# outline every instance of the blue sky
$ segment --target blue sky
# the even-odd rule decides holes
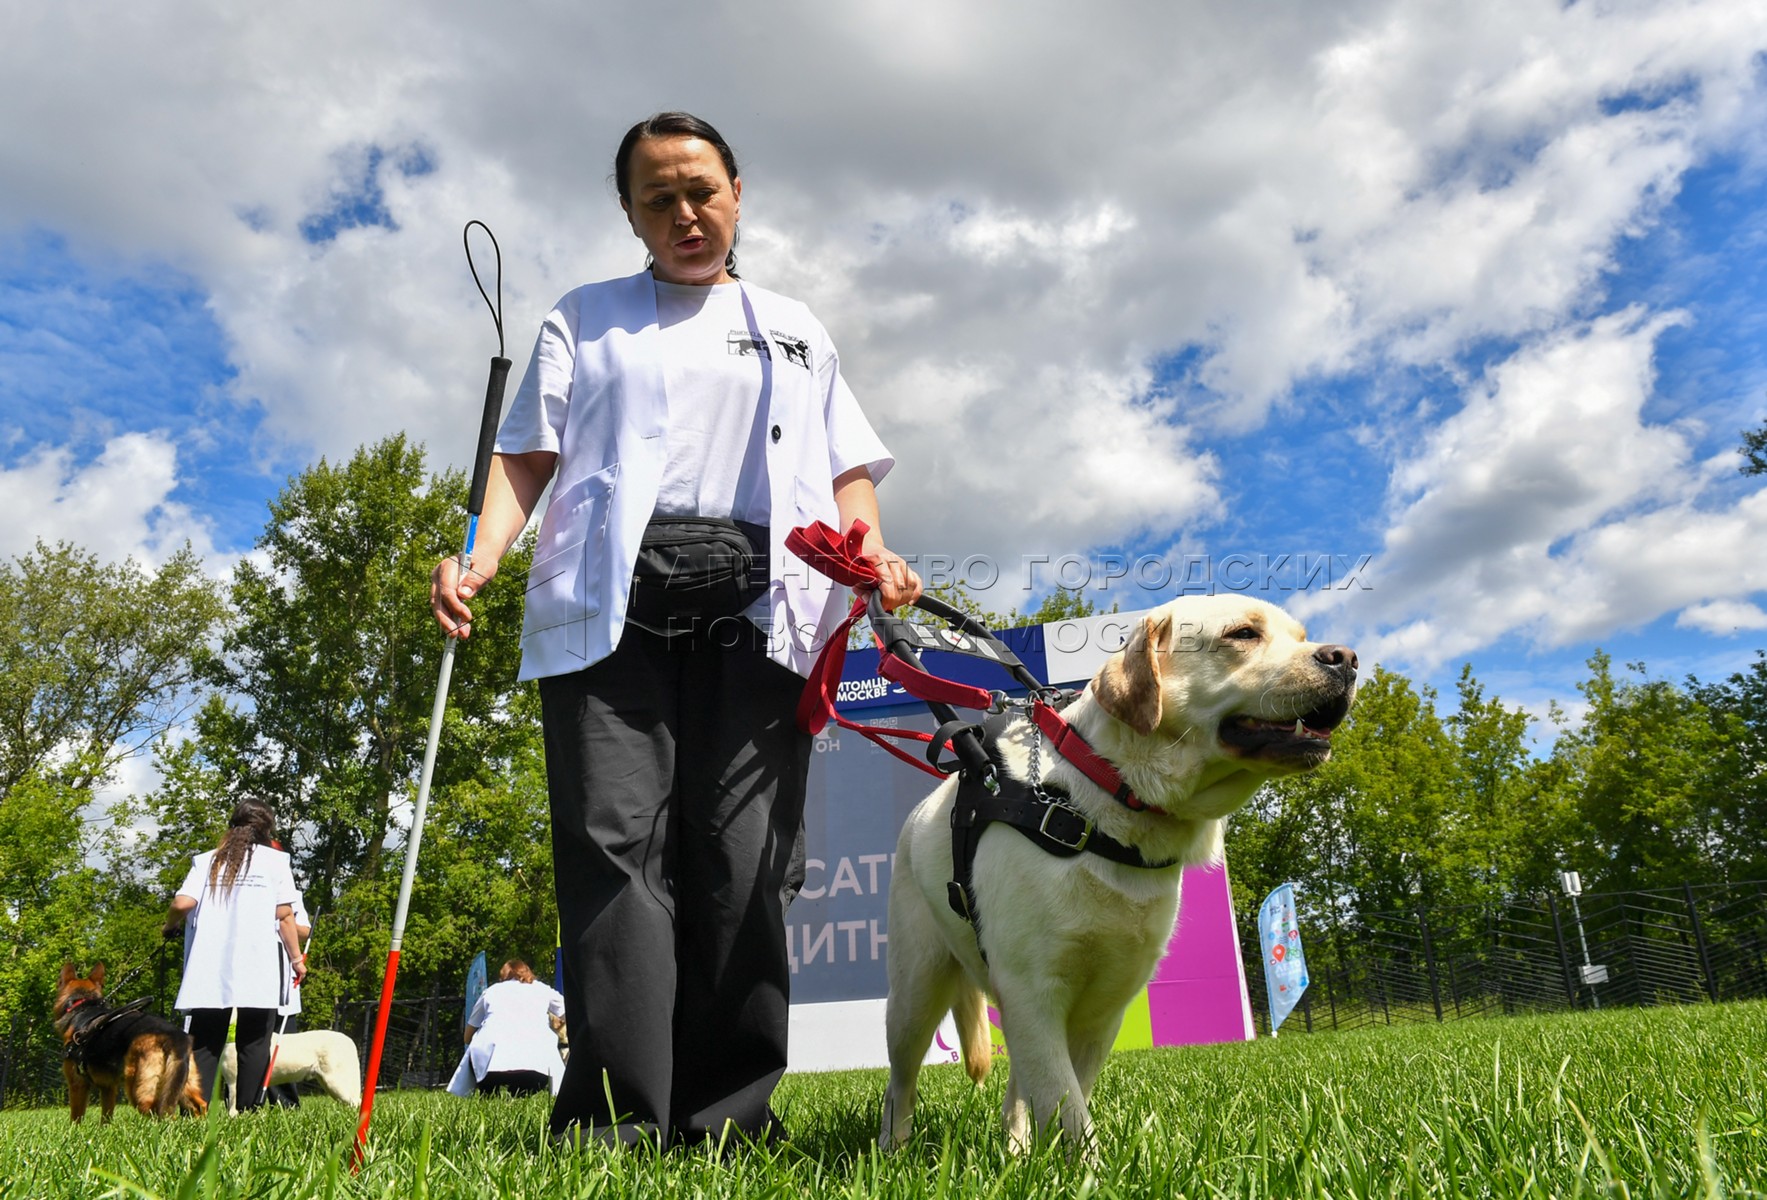
[[[608,157],[627,123],[659,107],[691,107],[723,127],[744,162],[743,273],[809,303],[833,334],[848,378],[899,461],[881,492],[890,541],[905,554],[986,555],[1016,579],[1027,556],[1369,554],[1371,589],[1278,596],[1326,635],[1448,692],[1463,660],[1511,703],[1568,702],[1596,646],[1668,676],[1721,677],[1767,643],[1767,483],[1735,472],[1739,432],[1767,420],[1767,16],[1740,4],[1346,3],[1327,12],[1100,3],[1082,39],[1052,6],[910,2],[878,10],[780,2],[739,14],[638,5],[491,24],[432,6],[320,4],[239,23],[219,4],[153,16],[115,3],[106,22],[45,10],[0,53],[0,160],[12,185],[0,193],[0,489],[14,518],[0,552],[19,553],[40,535],[154,561],[189,539],[221,573],[251,548],[269,499],[293,470],[402,429],[454,464],[469,454],[493,331],[459,252],[460,225],[478,216],[503,239],[508,346],[520,372],[539,317],[568,286],[637,269],[642,259],[610,195]],[[1104,597],[1132,609],[1166,598],[1119,587]],[[1035,597],[997,588],[997,608]]]

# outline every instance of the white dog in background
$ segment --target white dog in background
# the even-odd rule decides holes
[[[1046,738],[1039,751],[1043,780],[1101,832],[1167,868],[1128,866],[1090,853],[1057,857],[1000,823],[987,826],[977,846],[972,874],[985,960],[973,927],[946,902],[953,869],[950,815],[958,781],[947,781],[913,811],[900,835],[889,897],[887,1036],[891,1069],[879,1141],[888,1150],[911,1134],[917,1077],[931,1039],[947,1010],[955,1017],[968,1073],[979,1084],[991,1066],[985,997],[995,998],[1010,1063],[1003,1114],[1009,1145],[1023,1152],[1035,1133],[1059,1121],[1059,1132],[1090,1148],[1089,1096],[1131,999],[1149,982],[1173,934],[1183,866],[1220,860],[1224,819],[1272,777],[1315,768],[1330,757],[1330,734],[1351,709],[1356,683],[1356,655],[1346,647],[1309,642],[1300,624],[1273,605],[1238,595],[1182,598],[1150,613],[1062,716],[1115,768],[1149,809],[1133,812],[1052,752]],[[1022,719],[1007,728],[998,747],[1009,776],[1026,780],[1034,729]]]
[[[316,1080],[332,1098],[354,1108],[361,1104],[361,1067],[356,1045],[345,1033],[329,1030],[308,1030],[282,1035],[276,1052],[270,1082],[271,1086]],[[237,1088],[238,1063],[236,1046],[230,1042],[222,1051],[221,1070],[229,1114],[237,1112]]]

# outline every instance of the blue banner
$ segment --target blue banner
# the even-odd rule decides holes
[[[469,1019],[479,999],[487,988],[487,961],[485,952],[481,951],[476,954],[469,967],[464,987],[464,1000],[463,1023]]]
[[[1272,891],[1261,906],[1258,923],[1273,1035],[1301,998],[1310,981],[1308,976],[1297,923],[1291,883],[1284,883]]]

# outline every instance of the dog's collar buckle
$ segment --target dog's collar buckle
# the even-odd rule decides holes
[[[1039,836],[1074,853],[1082,852],[1090,839],[1094,828],[1093,824],[1077,809],[1050,798],[1038,826]]]

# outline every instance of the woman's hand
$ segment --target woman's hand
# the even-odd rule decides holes
[[[291,965],[293,972],[294,984],[300,987],[307,975],[307,968],[305,955],[301,955],[292,960]]]
[[[854,520],[862,521],[868,528],[858,557],[871,564],[878,574],[878,590],[885,608],[891,610],[916,600],[922,595],[922,581],[916,572],[898,555],[888,549],[882,540],[875,489],[866,466],[859,466],[842,473],[832,481],[841,529],[850,529]]]
[[[497,574],[497,562],[492,558],[475,559],[463,579],[458,556],[451,556],[440,561],[432,572],[430,598],[432,612],[446,634],[464,639],[470,635],[471,611],[465,601],[473,597]]]
[[[898,555],[883,545],[881,541],[868,537],[860,556],[862,560],[870,563],[878,573],[878,589],[884,608],[891,611],[902,605],[911,603],[920,598],[923,588],[921,577]]]
[[[442,560],[432,572],[430,598],[432,613],[448,636],[469,637],[472,614],[465,601],[478,594],[497,573],[499,559],[519,536],[556,467],[557,453],[549,451],[536,451],[519,454],[494,453],[488,477],[483,510],[478,523],[476,549],[470,569],[463,580],[457,555]]]
[[[181,931],[190,912],[195,906],[196,902],[193,898],[182,895],[175,895],[172,899],[166,919],[162,927],[162,937],[168,940],[175,938]]]

